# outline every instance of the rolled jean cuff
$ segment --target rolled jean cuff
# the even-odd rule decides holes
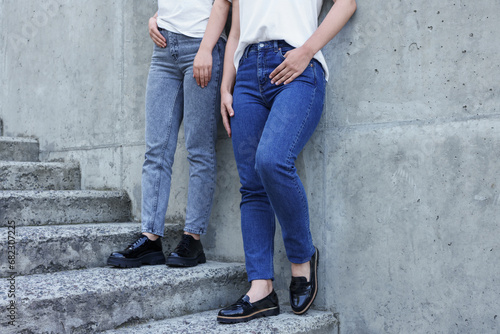
[[[269,280],[274,281],[274,276],[269,277],[263,276],[257,276],[251,277],[253,276],[248,276],[248,282],[250,282],[250,283],[254,280]]]
[[[201,235],[205,235],[206,233],[206,231],[201,229],[193,229],[185,227],[184,230],[184,231],[189,233]]]
[[[144,233],[150,233],[156,235],[160,237],[163,237],[164,235],[164,231],[159,232],[151,230],[151,229],[146,228],[142,228],[141,232]]]
[[[294,264],[302,264],[307,262],[310,261],[316,250],[316,249],[313,245],[312,252],[311,256],[304,258],[300,259],[295,257],[293,258],[291,258],[287,256],[289,261]]]

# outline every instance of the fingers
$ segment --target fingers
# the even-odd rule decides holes
[[[281,84],[291,77],[294,73],[294,72],[286,58],[283,62],[272,71],[269,77],[271,79],[271,83],[274,84],[279,85]],[[286,57],[288,53],[284,55]]]
[[[153,40],[157,46],[162,47],[160,48],[165,48],[167,46],[166,41],[163,37],[163,36],[160,35],[160,37],[156,36],[155,37]]]
[[[289,84],[291,82],[301,74],[298,73],[294,73],[286,79],[287,80],[282,83],[285,85]],[[278,82],[277,85],[282,84]]]
[[[285,85],[291,82],[300,75],[300,73],[293,71],[281,71],[276,77],[274,80],[276,81],[271,83],[275,83],[277,85],[285,84]]]
[[[196,79],[198,85],[203,88],[207,86],[211,78],[212,66],[212,58],[211,51],[202,50],[200,49],[196,55],[193,62],[193,75]]]
[[[150,29],[150,34],[151,38],[156,45],[160,47],[165,48],[166,46],[166,40],[161,34],[157,27],[155,26]]]
[[[271,83],[276,85],[287,84],[291,82],[296,78],[301,75],[308,65],[311,59],[311,57],[298,48],[286,52],[284,56],[285,60],[273,70],[270,75]]]
[[[231,101],[223,102],[221,104],[221,113],[224,127],[230,138],[232,133],[231,131],[230,118],[234,116],[234,111],[232,107],[232,98],[233,97],[227,99]]]
[[[227,112],[225,111],[223,111],[222,114],[222,118],[224,127],[228,135],[228,137],[231,137],[231,133],[230,120]]]
[[[210,66],[209,69],[208,67],[205,73],[205,78],[206,82],[205,85],[209,85],[208,84],[211,79],[212,69]]]
[[[211,74],[212,70],[211,66],[205,67],[198,66],[194,66],[193,69],[193,76],[196,80],[197,84],[203,88],[204,88],[209,85],[208,84],[211,79]]]
[[[223,118],[223,124],[226,131],[228,135],[228,137],[231,137],[231,131],[230,122],[226,113],[222,118]]]
[[[156,20],[153,16],[149,21],[148,25],[149,29],[149,33],[151,38],[156,45],[163,48],[166,47],[166,40],[163,36],[158,29],[157,22]]]
[[[211,78],[211,67],[205,67],[201,72],[201,87],[203,88],[207,86]]]
[[[272,84],[280,85],[281,84],[290,78],[291,78],[294,73],[295,72],[291,71],[288,67],[286,67],[283,69],[274,76],[271,81]]]
[[[198,86],[202,85],[201,84],[200,76],[200,72],[198,68],[193,68],[193,76],[195,79]]]
[[[271,83],[274,83],[275,79],[275,76],[279,74],[285,67],[285,65],[283,61],[281,64],[272,71],[269,77],[271,79]]]

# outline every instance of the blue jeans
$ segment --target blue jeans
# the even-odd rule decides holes
[[[193,73],[193,61],[202,39],[189,37],[161,29],[162,35],[166,38],[167,48],[161,48],[155,45],[148,78],[146,94],[146,152],[142,172],[142,232],[147,232],[163,236],[165,220],[171,185],[172,168],[180,124],[184,120],[185,139],[189,163],[189,179],[185,231],[197,234],[205,234],[210,216],[216,181],[216,166],[215,147],[217,132],[217,125],[220,115],[220,90],[225,42],[220,38],[212,52],[213,60],[212,77],[207,87],[203,88],[197,85]]]
[[[303,73],[290,84],[277,86],[270,83],[269,75],[284,59],[283,54],[294,48],[283,41],[269,41],[250,45],[245,51],[239,65],[233,96],[233,106],[235,114],[231,120],[231,125],[233,136],[233,147],[241,184],[241,221],[248,281],[259,279],[274,279],[273,260],[274,248],[275,214],[281,226],[284,243],[288,259],[293,263],[301,264],[309,261],[315,251],[309,227],[309,217],[307,197],[302,183],[296,171],[295,160],[318,125],[323,109],[325,86],[324,72],[319,62],[313,59]]]

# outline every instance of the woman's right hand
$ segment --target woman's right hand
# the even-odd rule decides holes
[[[225,128],[227,132],[229,137],[231,137],[231,133],[230,118],[234,116],[234,111],[232,107],[233,97],[231,93],[227,92],[221,92],[221,113],[223,121],[224,128]]]
[[[157,18],[152,16],[149,20],[148,24],[149,32],[151,38],[156,45],[160,47],[165,48],[167,44],[165,39],[158,29],[157,22]]]

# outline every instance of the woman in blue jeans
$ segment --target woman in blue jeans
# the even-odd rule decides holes
[[[155,44],[151,62],[146,91],[146,152],[142,172],[142,233],[137,240],[122,251],[111,253],[107,264],[119,267],[138,267],[144,264],[163,264],[186,267],[206,262],[200,236],[206,233],[215,189],[216,171],[215,145],[219,110],[219,94],[225,46],[225,36],[221,34],[225,25],[231,0],[158,0],[158,12],[149,20],[149,33]],[[185,227],[182,239],[174,251],[165,259],[160,238],[164,235],[165,216],[170,192],[172,168],[180,123],[184,121],[185,139],[190,167]]]
[[[233,12],[232,25],[226,49],[223,78],[221,86],[221,111],[225,128],[232,141],[241,184],[241,222],[248,279],[251,284],[249,291],[232,305],[220,311],[216,320],[223,323],[235,323],[249,320],[259,317],[279,314],[278,298],[273,288],[273,244],[275,229],[275,214],[280,224],[287,256],[291,264],[290,303],[294,313],[303,314],[309,309],[317,293],[317,270],[319,253],[313,244],[310,231],[307,197],[295,166],[295,160],[315,130],[322,114],[328,69],[320,49],[340,31],[355,11],[356,5],[355,0],[337,0],[319,27],[317,23],[323,0],[233,0]]]

